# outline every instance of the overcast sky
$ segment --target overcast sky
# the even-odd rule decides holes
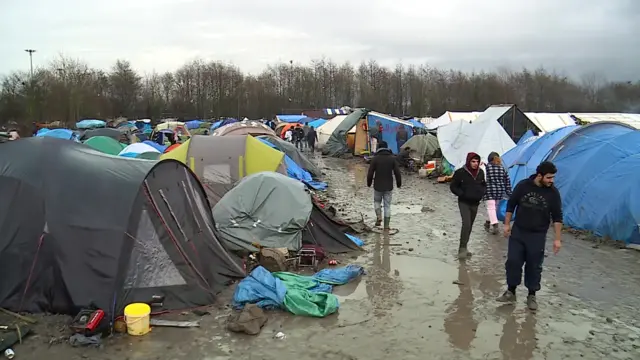
[[[33,66],[44,66],[61,54],[86,61],[90,66],[108,69],[117,58],[129,60],[135,68],[143,72],[174,70],[186,62],[197,58],[232,62],[246,71],[258,72],[268,64],[280,61],[303,63],[323,56],[341,62],[374,59],[386,65],[428,62],[434,66],[467,70],[494,69],[502,65],[512,68],[545,66],[575,76],[596,71],[612,79],[640,80],[640,0],[541,0],[527,1],[487,0],[119,0],[0,0],[0,73],[29,68],[28,48],[36,49]]]

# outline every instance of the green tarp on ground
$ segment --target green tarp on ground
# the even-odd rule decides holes
[[[104,136],[94,136],[85,141],[84,144],[96,150],[106,154],[113,155],[117,156],[124,148],[123,144],[122,144],[110,137]]]
[[[284,307],[290,312],[295,315],[309,316],[314,317],[325,317],[336,312],[339,307],[339,302],[337,297],[330,293],[308,291],[317,287],[319,281],[308,276],[303,276],[287,272],[274,272],[273,276],[280,279],[285,285],[287,290],[284,299]]]

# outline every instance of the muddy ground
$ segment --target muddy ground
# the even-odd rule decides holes
[[[405,176],[403,188],[394,191],[392,225],[400,230],[393,236],[374,234],[365,236],[367,253],[347,260],[363,265],[368,273],[356,282],[334,289],[341,302],[340,313],[323,319],[297,317],[279,312],[271,312],[267,324],[259,336],[244,336],[225,331],[225,321],[231,310],[227,305],[233,289],[226,290],[208,315],[200,317],[202,327],[194,329],[155,328],[150,335],[137,338],[124,335],[106,339],[101,348],[72,348],[64,342],[63,318],[45,318],[37,328],[37,334],[14,348],[17,359],[129,359],[175,359],[184,358],[196,360],[253,359],[422,359],[640,359],[640,253],[608,246],[601,246],[567,233],[563,236],[564,246],[559,255],[546,257],[542,289],[539,293],[540,308],[535,315],[525,308],[526,289],[519,289],[517,306],[498,306],[494,300],[505,288],[504,265],[507,241],[503,237],[486,234],[482,227],[486,215],[480,210],[469,248],[475,255],[464,263],[456,259],[459,218],[455,201],[447,186],[414,176]],[[343,216],[357,218],[361,212],[368,221],[372,221],[372,190],[366,186],[366,165],[357,160],[315,158],[324,167],[330,187],[329,195]],[[280,331],[286,334],[286,339],[274,339],[273,335]],[[184,319],[194,319],[193,314],[180,315]]]

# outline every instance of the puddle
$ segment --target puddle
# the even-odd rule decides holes
[[[549,329],[557,333],[562,337],[570,337],[577,340],[581,341],[586,340],[589,335],[589,331],[593,329],[592,324],[584,322],[576,324],[568,322],[549,322],[548,325]]]

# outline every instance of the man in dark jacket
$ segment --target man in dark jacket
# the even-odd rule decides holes
[[[397,148],[398,154],[400,151],[400,149],[408,139],[408,133],[404,125],[399,125],[397,129],[396,136]]]
[[[315,144],[318,139],[317,133],[312,125],[311,127],[310,125],[308,132],[306,136],[306,141],[308,146],[312,153],[315,149]]]
[[[504,224],[505,237],[509,236],[507,259],[506,264],[507,290],[497,300],[501,302],[516,302],[516,289],[522,279],[522,268],[524,264],[524,283],[528,290],[527,305],[533,312],[538,308],[536,293],[540,288],[542,265],[545,255],[546,236],[550,223],[553,222],[555,234],[553,246],[554,253],[557,254],[561,247],[561,235],[563,218],[561,197],[558,191],[553,185],[557,168],[553,163],[546,161],[538,165],[535,175],[518,183],[508,201]],[[510,222],[514,211],[518,211],[513,229],[511,229]]]
[[[295,143],[296,147],[300,150],[302,150],[302,144],[305,138],[303,128],[299,125],[297,125],[294,131],[294,135]]]
[[[454,172],[450,186],[450,191],[458,197],[458,204],[462,222],[459,246],[458,259],[465,259],[472,255],[467,248],[473,226],[477,213],[479,204],[483,197],[486,191],[485,173],[480,168],[480,157],[477,153],[469,152],[467,156],[465,165]]]
[[[384,208],[384,230],[389,230],[391,211],[390,207],[392,198],[393,182],[394,177],[398,188],[401,188],[401,172],[396,158],[388,147],[387,142],[381,141],[378,149],[369,166],[367,177],[367,186],[370,187],[373,183],[374,189],[374,208],[376,216],[376,226],[380,226],[383,219],[382,204]]]

